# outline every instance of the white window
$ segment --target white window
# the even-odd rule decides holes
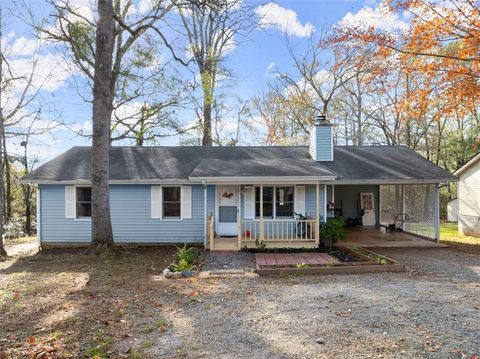
[[[165,185],[162,189],[162,197],[163,201],[162,204],[162,208],[163,218],[181,218],[181,186],[169,187],[165,187]]]
[[[293,218],[294,216],[295,186],[280,186],[278,187],[263,187],[263,218]],[[260,187],[255,187],[255,217],[260,219]]]
[[[83,218],[91,218],[92,204],[92,194],[91,187],[76,187],[76,218],[80,219]]]

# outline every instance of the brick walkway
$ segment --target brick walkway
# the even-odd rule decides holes
[[[329,255],[325,253],[311,252],[306,252],[302,253],[256,253],[255,255],[256,265],[261,266],[269,265],[267,266],[284,265],[292,265],[299,264],[303,263],[311,265],[324,265],[329,264],[338,263],[338,259]]]

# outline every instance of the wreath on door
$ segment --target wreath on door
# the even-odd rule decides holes
[[[234,193],[230,192],[224,192],[222,195],[222,197],[229,199],[233,197]]]

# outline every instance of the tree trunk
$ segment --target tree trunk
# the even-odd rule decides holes
[[[212,146],[212,129],[211,120],[212,104],[207,101],[204,101],[203,116],[203,131],[202,146]]]
[[[3,179],[3,158],[2,151],[0,151],[0,260],[6,258],[7,254],[4,248],[3,237],[4,232],[3,219],[3,206],[4,202]],[[0,149],[4,148],[3,147],[4,129],[4,123],[2,101],[1,102],[2,85],[1,81],[3,77],[3,60],[2,45],[1,40],[3,35],[2,32],[2,10],[0,4]]]
[[[31,217],[32,213],[32,185],[22,185],[23,198],[24,202],[25,210],[25,233],[30,236],[32,233]],[[28,143],[28,139],[25,143],[23,164],[24,166],[24,171],[25,175],[29,173],[28,162],[28,153],[27,149]]]
[[[4,158],[5,176],[4,180],[5,184],[4,206],[5,214],[5,220],[8,221],[12,218],[12,205],[11,182],[11,176],[10,163],[8,158],[8,154],[6,144],[6,140],[4,130],[3,133],[3,142],[2,149]]]
[[[92,120],[93,124],[92,153],[91,157],[92,167],[92,237],[91,248],[95,250],[113,247],[113,236],[110,213],[109,190],[109,166],[110,132],[113,99],[112,86],[113,77],[112,70],[112,63],[114,32],[114,16],[112,0],[98,0],[98,18],[96,36],[95,70],[93,92],[93,113]]]
[[[0,150],[0,203],[1,201],[0,210],[0,260],[4,259],[7,255],[6,251],[5,251],[3,242],[4,226],[4,217],[3,219],[4,212],[3,208],[4,200],[4,188],[3,190],[4,183],[3,158],[3,154]],[[2,110],[0,102],[0,149],[3,141],[4,126]],[[0,69],[1,67],[1,61],[0,59]],[[0,79],[1,77],[1,69],[0,71]],[[1,36],[1,30],[0,32],[0,38]]]

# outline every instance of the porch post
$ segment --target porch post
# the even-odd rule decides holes
[[[315,243],[318,245],[320,241],[320,196],[319,185],[317,182],[316,187],[316,212],[315,231]]]
[[[241,197],[242,195],[241,190],[241,186],[239,186],[238,191],[238,200],[237,219],[237,228],[238,246],[238,250],[241,250],[242,232],[241,227],[242,229],[241,222]]]
[[[264,240],[264,221],[263,204],[263,185],[260,185],[260,240]]]
[[[324,184],[324,197],[323,214],[323,221],[326,222],[327,220],[327,186],[328,185]]]
[[[435,231],[435,240],[438,244],[440,237],[440,204],[439,185],[435,183],[435,199],[434,197],[435,203],[435,207],[434,205],[435,211],[434,223]]]
[[[403,183],[401,186],[402,205],[402,213],[404,217],[406,214],[405,197],[405,191]],[[402,221],[402,230],[404,230],[405,221]]]

